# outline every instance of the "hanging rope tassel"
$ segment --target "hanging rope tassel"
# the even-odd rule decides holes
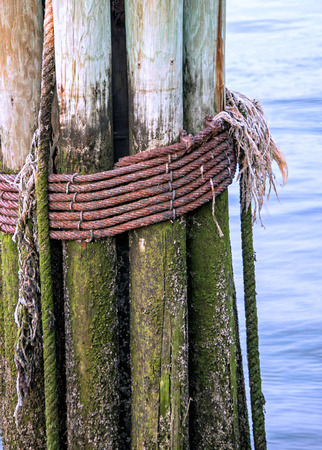
[[[265,428],[264,406],[265,400],[262,393],[259,349],[258,324],[256,298],[255,271],[255,267],[254,263],[255,257],[253,246],[252,215],[251,204],[247,209],[243,208],[241,215],[242,254],[243,260],[244,298],[245,305],[247,353],[248,365],[252,416],[254,443],[256,450],[263,450],[267,448]]]
[[[47,449],[59,449],[59,431],[58,408],[57,381],[56,354],[54,318],[54,310],[51,273],[48,204],[48,166],[51,132],[51,111],[55,85],[54,37],[53,23],[52,0],[46,0],[44,27],[44,39],[41,88],[41,98],[38,124],[39,130],[38,161],[36,185],[37,205],[37,214],[41,294],[42,318],[43,345],[45,391],[46,427]]]

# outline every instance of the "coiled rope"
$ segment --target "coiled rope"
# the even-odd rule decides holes
[[[168,220],[172,220],[197,208],[225,190],[232,181],[236,170],[236,160],[233,141],[229,135],[228,126],[224,120],[208,117],[206,121],[206,128],[195,136],[182,133],[180,143],[147,151],[121,159],[115,166],[115,170],[88,175],[78,175],[50,174],[48,178],[50,238],[71,240],[82,239],[90,240],[110,236],[140,227]],[[17,219],[18,199],[17,187],[12,184],[15,176],[0,174],[0,227],[3,232],[14,233]]]
[[[236,168],[236,158],[239,164],[242,236],[247,344],[255,449],[266,449],[265,423],[263,406],[264,400],[261,388],[254,262],[253,254],[252,224],[260,213],[266,193],[266,179],[269,184],[268,198],[272,187],[277,193],[272,170],[272,161],[276,161],[282,173],[284,184],[287,178],[287,167],[284,156],[280,153],[270,135],[263,111],[258,103],[241,94],[227,91],[227,109],[213,118],[209,116],[206,120],[206,128],[195,136],[182,132],[180,143],[147,151],[121,159],[115,166],[114,170],[88,175],[47,174],[48,161],[44,159],[38,167],[37,184],[37,198],[43,200],[37,202],[38,224],[40,215],[48,231],[41,232],[47,244],[42,248],[45,256],[47,277],[50,270],[48,239],[89,240],[114,235],[125,231],[175,218],[197,208],[208,201],[212,200],[232,182]],[[0,226],[2,231],[14,233],[18,216],[18,201],[17,176],[0,174]],[[51,283],[44,284],[48,291],[41,294],[51,299]],[[48,154],[49,136],[44,134],[44,146]],[[48,310],[47,324],[53,319],[52,305]],[[252,215],[251,208],[252,201],[255,207]],[[55,390],[53,378],[51,392]],[[50,325],[49,335],[54,336]]]

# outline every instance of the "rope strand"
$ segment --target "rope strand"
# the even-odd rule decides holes
[[[36,184],[38,236],[39,248],[39,260],[41,291],[43,343],[45,391],[46,425],[47,449],[59,449],[59,431],[58,408],[57,381],[56,352],[54,318],[54,310],[51,271],[49,230],[48,205],[48,164],[51,134],[51,110],[54,92],[55,84],[54,39],[52,1],[48,0],[46,2],[44,25],[44,40],[40,107],[38,124],[39,130],[38,163]]]
[[[255,272],[252,225],[252,213],[251,204],[247,209],[243,208],[241,215],[242,254],[243,260],[244,295],[246,324],[246,333],[247,353],[249,376],[253,430],[255,450],[266,450],[267,446],[266,439],[264,409],[265,400],[262,393],[260,364],[259,347],[258,324],[256,297]]]

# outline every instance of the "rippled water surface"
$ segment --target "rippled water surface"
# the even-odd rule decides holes
[[[254,230],[255,249],[257,254],[256,266],[263,389],[266,400],[266,424],[269,449],[322,449],[322,244],[322,183],[321,179],[322,159],[322,4],[320,0],[247,1],[227,0],[226,82],[228,87],[256,98],[262,103],[274,140],[286,155],[289,168],[289,179],[285,188],[279,190],[281,205],[272,197],[265,208],[263,219],[266,230],[256,224]],[[231,237],[233,248],[235,277],[240,305],[240,323],[244,323],[241,263],[240,261],[238,187],[236,182],[230,189],[231,217]],[[277,182],[281,181],[276,168]]]

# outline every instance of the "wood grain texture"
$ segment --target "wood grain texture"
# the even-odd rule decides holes
[[[112,130],[111,65],[112,61],[110,4],[108,0],[67,0],[63,2],[53,1],[55,36],[56,73],[60,128],[59,147],[61,167],[64,171],[88,173],[111,168],[113,162],[112,153]]]
[[[225,32],[225,15],[223,5],[221,20],[218,20],[221,0],[209,1],[205,0],[198,2],[191,0],[184,0],[184,59],[183,68],[184,84],[183,88],[184,96],[184,127],[190,133],[195,133],[204,127],[204,118],[209,114],[213,115],[223,109],[221,99],[224,86],[221,85],[219,91],[216,87],[219,77],[224,84],[224,47],[221,46],[222,53],[218,53],[218,44],[220,44]]]
[[[130,110],[130,126],[131,152],[134,153],[162,145],[168,145],[178,139],[183,122],[182,83],[182,1],[156,1],[143,0],[138,2],[130,1],[126,2],[127,47]]]
[[[30,149],[32,136],[37,124],[40,95],[41,65],[43,22],[43,15],[42,4],[40,0],[18,0],[13,2],[9,0],[2,0],[0,4],[0,92],[0,156],[3,168],[17,171],[21,168]]]

